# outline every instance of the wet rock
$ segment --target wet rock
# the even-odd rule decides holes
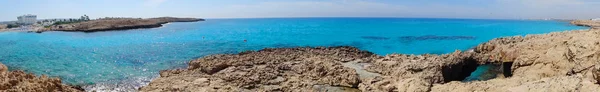
[[[26,73],[22,71],[8,71],[6,66],[0,63],[0,91],[5,92],[78,92],[83,91],[79,88],[62,84],[60,79],[56,78],[50,78],[44,75],[40,77],[36,77],[35,75]]]

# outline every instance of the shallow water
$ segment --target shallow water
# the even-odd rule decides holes
[[[151,78],[157,76],[159,70],[174,68],[184,68],[189,60],[212,54],[234,53],[247,50],[258,50],[263,48],[309,46],[331,46],[350,45],[382,55],[394,53],[413,54],[422,54],[426,53],[439,54],[452,52],[457,49],[465,50],[496,37],[530,34],[536,34],[585,28],[570,25],[566,22],[556,21],[512,20],[447,19],[392,18],[268,18],[264,19],[209,19],[203,22],[183,23],[172,23],[160,28],[88,33],[76,32],[46,32],[41,34],[21,32],[0,32],[0,61],[13,69],[25,70],[37,74],[44,74],[61,77],[66,83],[73,84],[118,83],[124,80],[141,80],[135,82],[146,82]]]
[[[464,79],[463,82],[478,81],[483,81],[493,79],[499,76],[503,76],[502,73],[501,69],[499,65],[489,64],[486,64],[478,66],[476,70],[471,73],[471,75]]]

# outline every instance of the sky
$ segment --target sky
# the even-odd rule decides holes
[[[0,0],[0,21],[14,21],[18,15],[31,14],[38,15],[38,19],[65,18],[77,18],[85,14],[92,18],[111,17],[129,17],[144,18],[168,16],[177,17],[220,18],[259,18],[282,17],[397,17],[420,18],[459,18],[482,19],[545,19],[549,18],[564,19],[587,19],[600,17],[600,0]]]

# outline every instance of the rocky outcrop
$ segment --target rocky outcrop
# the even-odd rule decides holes
[[[573,20],[575,21],[571,21],[571,25],[572,24],[579,26],[583,26],[590,27],[598,29],[600,29],[600,21],[586,20]]]
[[[161,76],[153,81],[147,86],[140,89],[142,91],[285,91],[363,91],[372,92],[389,91],[412,92],[425,92],[429,91],[438,92],[493,91],[507,92],[548,91],[591,91],[600,90],[600,30],[594,30],[558,32],[546,34],[498,38],[482,44],[469,51],[457,51],[453,53],[441,55],[411,55],[395,54],[383,56],[378,56],[366,51],[362,51],[352,47],[310,48],[291,48],[267,49],[255,52],[245,52],[233,55],[213,55],[191,61],[187,69],[166,70],[161,72]],[[487,74],[493,76],[491,80],[471,81],[463,81],[481,65],[498,65],[499,74]]]
[[[293,48],[271,49],[266,49],[255,52],[245,52],[235,55],[214,55],[191,61],[190,66],[186,69],[182,69],[161,71],[160,77],[152,81],[148,86],[141,88],[141,91],[152,91],[156,92],[171,91],[203,91],[201,92],[212,91],[308,91],[331,90],[350,90],[357,87],[360,82],[359,76],[356,71],[351,68],[345,67],[341,63],[357,60],[356,59],[375,57],[371,52],[363,51],[350,47],[334,47],[332,48]]]
[[[57,25],[52,26],[49,28],[43,30],[64,31],[70,31],[91,32],[101,31],[122,30],[132,29],[147,28],[152,28],[161,27],[163,24],[171,22],[189,22],[204,21],[204,19],[192,18],[183,18],[165,17],[162,17],[158,18],[151,18],[147,19],[135,18],[117,18],[101,19],[82,22],[76,23]]]
[[[432,87],[434,90],[443,92],[452,91],[511,91],[518,92],[539,91],[543,92],[550,91],[575,91],[592,92],[595,90],[600,90],[600,85],[596,84],[598,81],[598,67],[600,63],[600,30],[592,30],[590,31],[578,31],[558,32],[540,35],[531,35],[523,37],[512,37],[495,39],[479,46],[475,50],[478,61],[484,61],[492,63],[508,63],[512,64],[510,68],[512,77],[504,79],[495,79],[488,81],[471,82],[467,83],[457,82],[453,82]]]
[[[361,91],[374,92],[388,91],[411,92],[418,92],[431,91],[432,84],[440,84],[452,81],[459,81],[463,80],[470,75],[470,73],[474,71],[481,62],[474,61],[471,57],[472,56],[471,52],[463,52],[457,51],[453,53],[442,55],[431,55],[427,54],[423,55],[409,55],[395,54],[377,58],[372,61],[372,65],[366,68],[368,69],[366,70],[378,73],[383,75],[378,77],[364,79],[359,87]]]
[[[8,26],[4,24],[0,24],[0,30],[8,28],[6,27]]]
[[[571,91],[594,92],[600,89],[600,29],[592,29],[587,30],[567,31],[544,34],[498,38],[479,45],[468,51],[457,51],[453,53],[441,55],[413,55],[395,54],[383,56],[378,56],[366,51],[362,51],[352,47],[287,48],[267,49],[255,52],[245,52],[233,55],[216,55],[204,57],[190,62],[187,69],[166,70],[161,72],[160,77],[154,80],[147,86],[140,89],[140,91],[207,91],[211,92],[218,91],[328,91],[332,92],[343,91],[390,92],[471,92],[475,91],[508,92],[560,92]],[[483,65],[492,67],[482,71],[494,71],[481,74],[471,75]],[[490,79],[470,81],[471,77],[492,78]],[[584,24],[593,27],[597,24]],[[574,24],[583,23],[574,21]]]
[[[37,77],[33,74],[29,74],[22,71],[8,71],[8,68],[4,65],[0,63],[0,91],[5,92],[78,92],[82,91],[81,89],[74,87],[62,84],[60,79],[56,78],[50,78],[46,76],[42,75],[41,77]]]

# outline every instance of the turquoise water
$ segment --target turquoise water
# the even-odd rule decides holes
[[[247,50],[258,50],[263,48],[309,46],[331,46],[350,45],[382,55],[394,53],[413,54],[422,54],[426,53],[439,54],[452,52],[457,49],[465,50],[496,37],[530,34],[536,34],[585,28],[570,25],[566,22],[556,21],[524,20],[490,20],[468,19],[432,19],[410,18],[265,18],[261,19],[209,19],[203,22],[181,23],[172,23],[160,28],[88,33],[76,32],[45,32],[40,34],[21,32],[0,32],[0,61],[13,69],[25,70],[37,74],[43,74],[61,77],[66,83],[75,84],[83,84],[106,83],[130,79],[147,79],[157,76],[159,70],[175,68],[184,68],[189,60],[212,54],[234,53]]]
[[[491,64],[484,64],[486,65],[482,65],[478,66],[476,70],[471,73],[471,75],[464,79],[463,82],[478,81],[483,81],[495,78],[500,74],[502,74],[502,71],[500,70],[500,66]]]

